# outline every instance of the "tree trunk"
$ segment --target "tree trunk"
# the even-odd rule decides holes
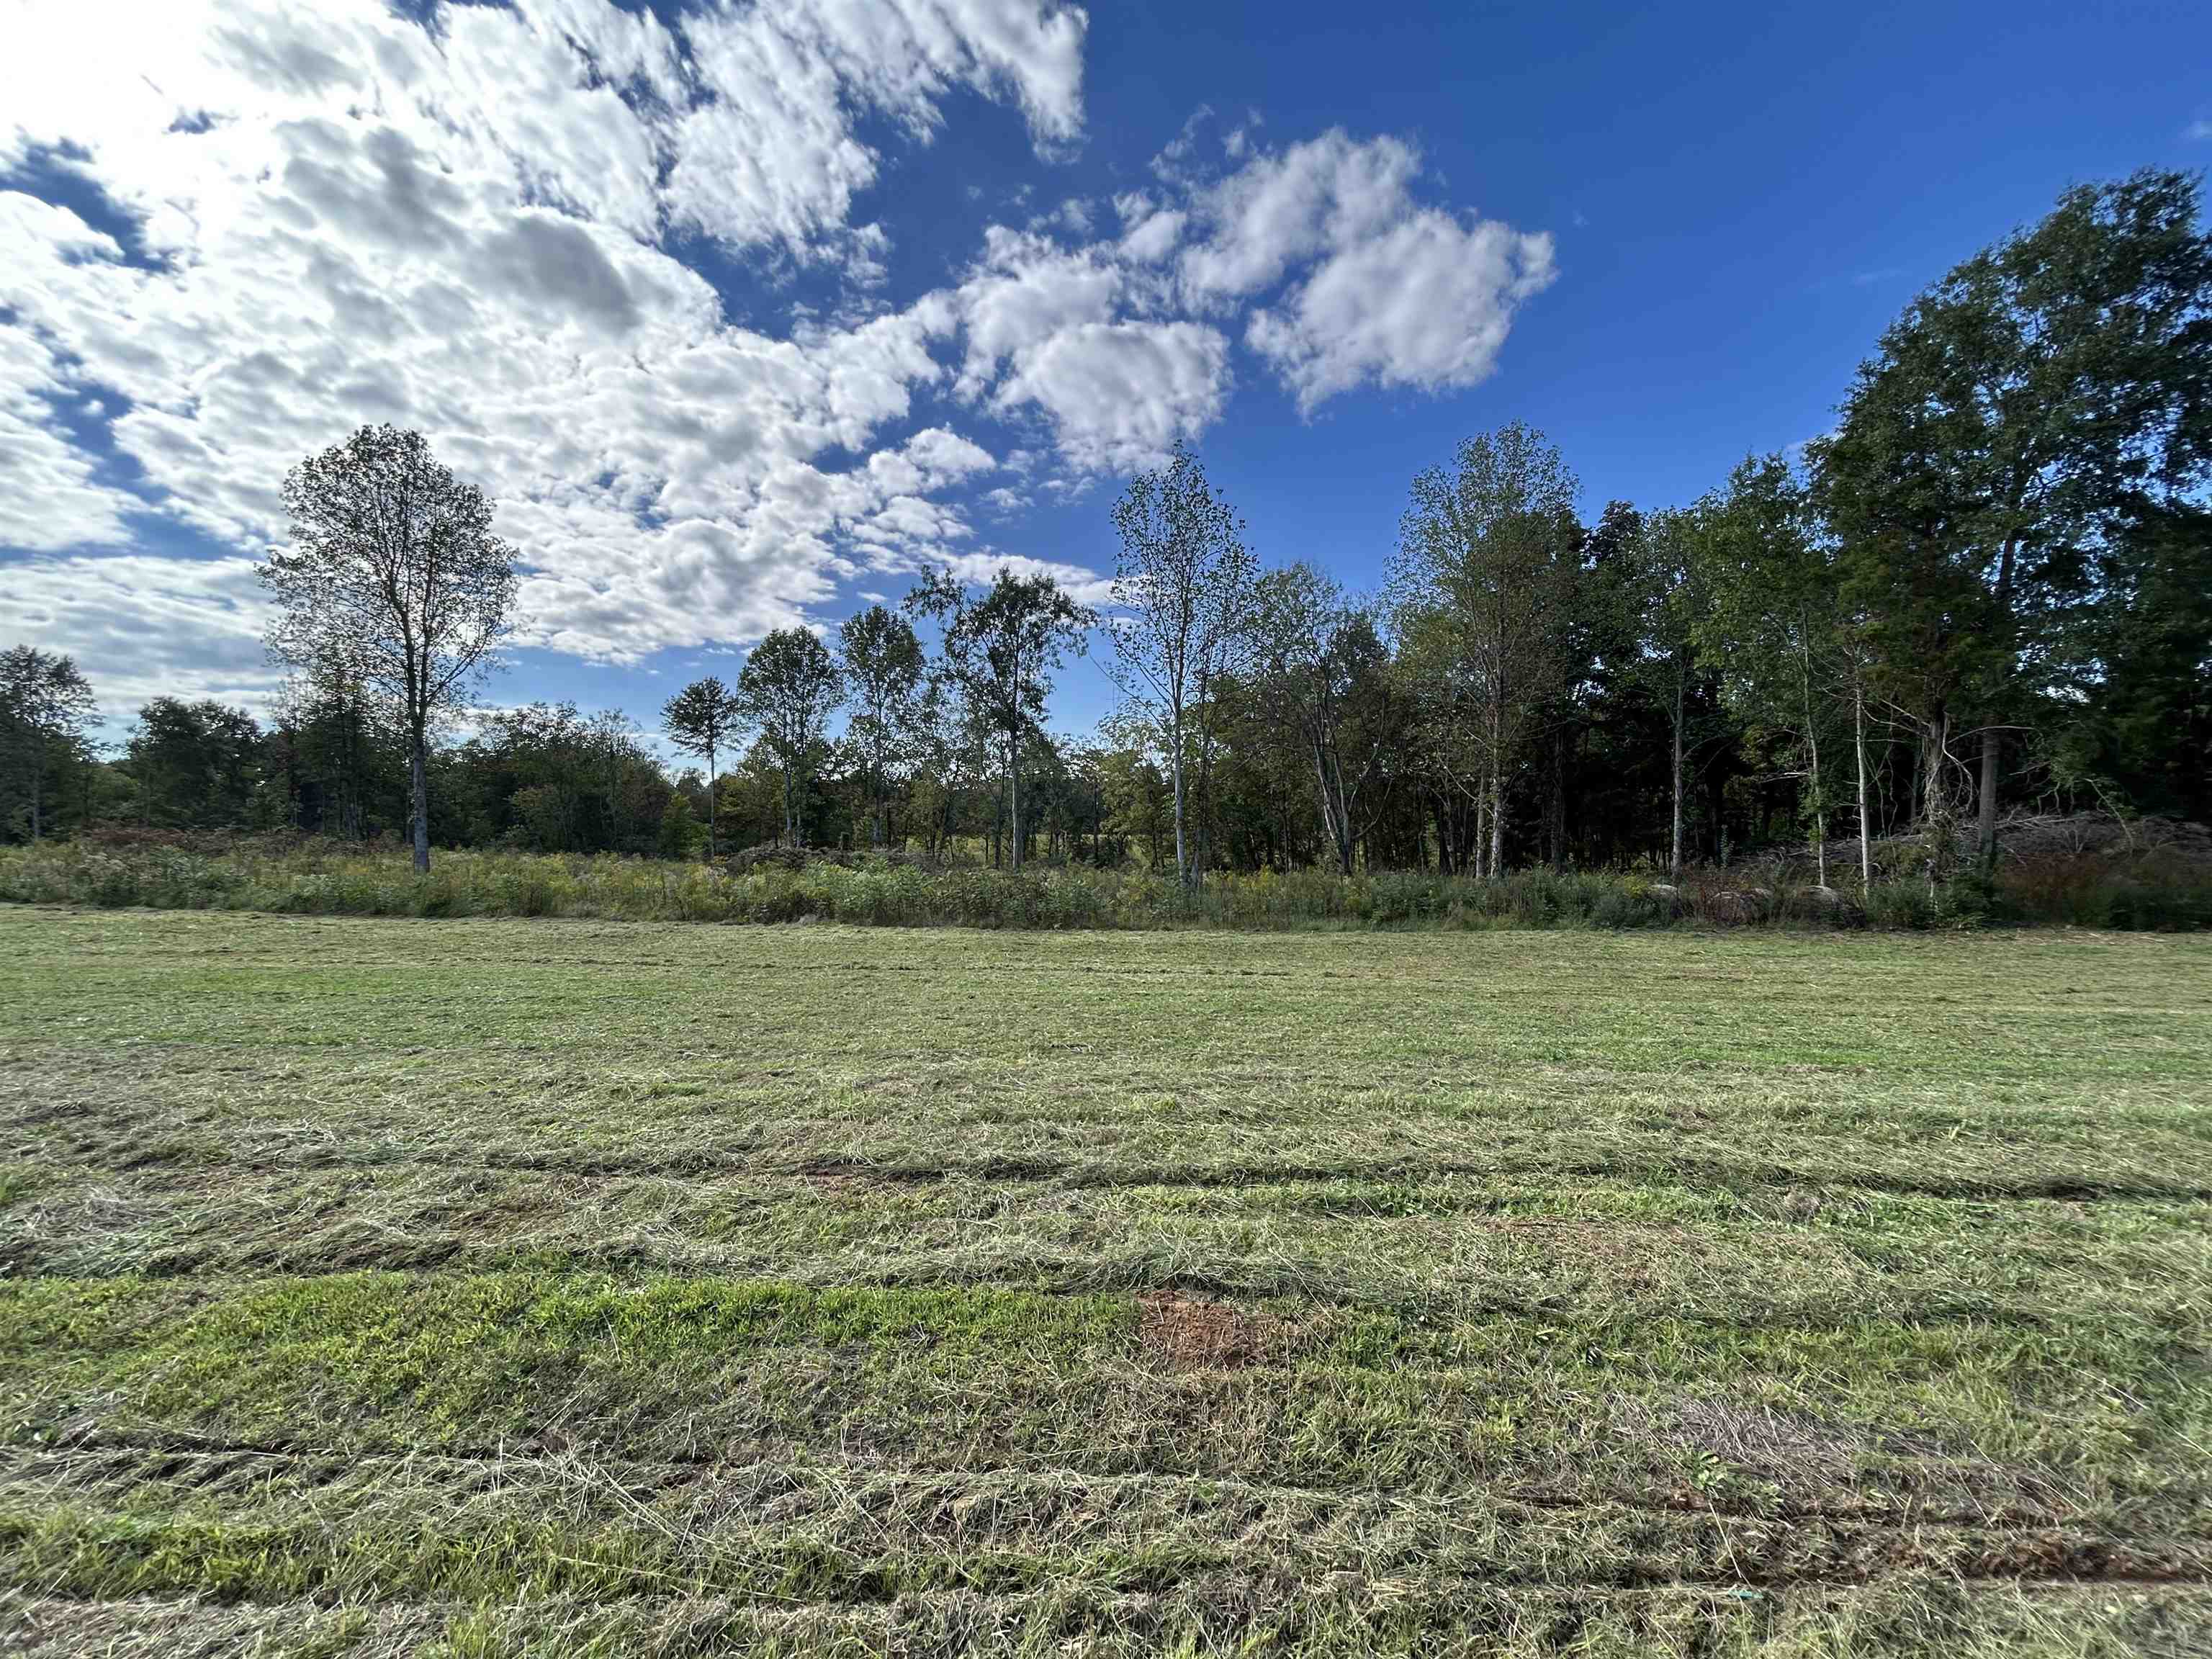
[[[709,766],[708,811],[709,828],[709,863],[714,862],[718,857],[716,824],[716,798],[718,792],[716,782],[716,756],[714,747],[710,744],[708,749]]]
[[[1984,872],[1995,870],[1997,851],[1997,800],[2002,734],[1999,730],[1991,726],[1982,732],[1978,793],[1978,852]]]
[[[1681,678],[1678,672],[1673,711],[1671,775],[1672,819],[1669,862],[1670,879],[1679,884],[1683,866],[1683,828],[1684,752],[1683,738],[1685,692]]]
[[[1801,684],[1806,729],[1813,807],[1812,814],[1818,884],[1825,890],[1827,886],[1826,853],[1826,808],[1820,769],[1820,757],[1811,680],[1809,645],[1800,650]]]
[[[43,731],[33,728],[34,733],[30,769],[30,840],[34,844],[40,839],[43,775],[46,757],[46,738]]]
[[[1504,873],[1503,855],[1505,823],[1503,769],[1502,763],[1492,769],[1492,797],[1491,816],[1490,869],[1493,878]]]
[[[1813,823],[1818,884],[1824,888],[1827,886],[1825,829],[1826,818],[1820,774],[1817,739],[1811,737],[1808,731],[1808,744],[1811,788],[1814,800]]]
[[[1870,889],[1870,848],[1868,810],[1867,770],[1864,726],[1863,688],[1855,672],[1853,680],[1856,781],[1863,897]]]
[[[1191,884],[1185,824],[1186,799],[1183,749],[1179,708],[1171,714],[1170,732],[1174,817],[1175,854],[1179,885],[1188,888]]]
[[[1339,854],[1340,844],[1337,829],[1325,757],[1322,746],[1317,741],[1312,746],[1312,758],[1315,769],[1324,842],[1332,855]]]
[[[1565,870],[1565,723],[1562,720],[1554,725],[1553,736],[1552,775],[1548,830],[1550,866],[1555,872]]]
[[[1474,874],[1477,879],[1482,879],[1492,874],[1487,863],[1487,810],[1488,775],[1486,768],[1478,773],[1474,800],[1472,805],[1470,844]]]
[[[1928,884],[1931,898],[1940,881],[1948,876],[1955,854],[1955,830],[1944,769],[1948,754],[1948,710],[1941,710],[1928,722],[1923,743],[1923,828],[1929,845]]]
[[[1018,874],[1022,866],[1023,842],[1018,769],[1018,734],[1017,731],[1010,744],[1008,761],[1009,804],[1009,831],[1012,869]]]
[[[427,873],[430,866],[429,843],[427,811],[427,743],[425,732],[418,725],[412,732],[410,744],[410,788],[412,822],[413,868],[419,873]]]
[[[1324,767],[1322,781],[1325,821],[1331,824],[1334,843],[1340,873],[1348,878],[1353,873],[1355,842],[1350,825],[1340,774],[1333,761]]]
[[[1192,840],[1192,887],[1200,887],[1211,866],[1212,843],[1211,840],[1212,764],[1213,738],[1210,724],[1202,720],[1199,738],[1199,769],[1194,799],[1195,821]]]

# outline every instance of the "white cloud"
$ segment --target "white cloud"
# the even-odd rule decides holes
[[[1060,450],[1076,467],[1088,471],[1129,471],[1156,464],[1176,437],[1195,434],[1218,416],[1227,393],[1227,342],[1217,329],[1191,321],[1085,322],[1054,333],[1024,354],[1018,369],[994,394],[998,405],[1009,410],[1032,404],[1049,417]]]
[[[155,696],[212,697],[265,713],[282,678],[267,660],[261,639],[267,611],[247,558],[173,559],[133,554],[38,557],[10,564],[0,591],[0,638],[33,640],[71,653],[92,677],[104,726],[114,733],[127,725],[139,705]]]
[[[98,482],[94,460],[54,429],[55,410],[51,399],[65,388],[52,353],[40,342],[19,330],[0,328],[0,546],[52,552],[76,546],[121,544],[129,537],[122,515],[141,505],[135,497]]]
[[[1123,471],[1155,464],[1175,438],[1199,432],[1219,416],[1229,390],[1228,341],[1212,325],[1159,316],[1168,295],[1158,280],[1120,261],[1111,243],[1069,251],[1046,236],[994,227],[987,234],[986,257],[957,290],[952,302],[965,342],[965,361],[955,391],[1012,417],[1031,410],[1048,422],[1062,457],[1079,472]]]
[[[934,562],[966,585],[988,585],[1002,569],[1018,577],[1051,576],[1079,604],[1097,608],[1111,602],[1114,582],[1083,567],[1023,556],[998,553],[957,554]]]
[[[900,192],[882,189],[890,147],[926,144],[953,108],[995,99],[1042,154],[1081,137],[1085,13],[1058,0],[753,0],[670,15],[595,0],[433,6],[424,23],[374,0],[143,0],[137,5],[38,0],[16,12],[0,74],[0,168],[32,161],[72,172],[116,216],[0,191],[0,550],[9,550],[2,625],[80,654],[101,684],[246,694],[270,683],[242,571],[284,529],[279,486],[287,467],[368,421],[418,426],[450,465],[489,489],[529,568],[519,600],[518,641],[603,663],[745,639],[795,623],[865,575],[950,558],[981,571],[998,558],[970,525],[1143,465],[1222,416],[1241,338],[1310,406],[1357,384],[1461,385],[1487,373],[1518,301],[1549,279],[1548,243],[1413,200],[1419,158],[1401,141],[1334,134],[1266,152],[1241,127],[1204,173],[1195,118],[1142,190],[1097,203],[1068,197],[1033,230],[991,226],[974,261],[933,292],[889,295]],[[779,278],[803,268],[836,292],[765,295],[783,331],[733,325],[722,300],[732,270]],[[233,557],[160,557],[135,550],[149,514],[187,527]],[[699,236],[720,244],[716,287],[696,266]]]
[[[12,255],[43,246],[66,256],[73,254],[120,258],[124,251],[112,237],[86,224],[80,216],[65,207],[49,204],[20,191],[0,191],[0,248]]]
[[[1305,409],[1364,384],[1412,386],[1432,391],[1474,384],[1491,373],[1519,305],[1555,276],[1552,238],[1417,204],[1410,191],[1421,163],[1413,147],[1390,137],[1360,142],[1336,131],[1275,153],[1260,153],[1223,179],[1191,189],[1191,214],[1202,233],[1182,249],[1176,265],[1184,290],[1194,304],[1219,306],[1289,285],[1247,323],[1246,343],[1272,364]]]
[[[1183,211],[1160,207],[1141,191],[1117,196],[1115,204],[1125,228],[1118,247],[1121,258],[1141,264],[1153,264],[1164,259],[1176,248],[1188,216]]]
[[[1247,327],[1248,343],[1274,364],[1304,409],[1363,384],[1410,385],[1430,390],[1474,385],[1492,373],[1519,303],[1549,283],[1554,275],[1550,238],[1522,234],[1493,222],[1464,225],[1442,212],[1425,211],[1331,254],[1278,308],[1257,312]]]
[[[599,0],[526,0],[518,9],[442,7],[424,28],[368,0],[316,7],[162,0],[132,12],[58,3],[28,8],[0,74],[0,167],[46,149],[136,222],[129,248],[66,210],[16,193],[0,198],[0,545],[31,551],[126,544],[125,512],[152,509],[246,552],[283,534],[278,485],[288,465],[365,421],[416,424],[456,470],[489,487],[530,568],[519,600],[519,641],[609,661],[797,622],[877,548],[914,557],[922,540],[968,538],[960,513],[918,501],[990,467],[988,452],[951,432],[925,433],[855,467],[945,372],[930,353],[952,318],[939,295],[853,325],[799,328],[784,339],[726,325],[715,289],[659,244],[668,227],[692,223],[729,242],[842,261],[860,281],[881,280],[885,233],[842,220],[877,162],[852,124],[871,110],[925,137],[956,88],[1014,101],[1041,144],[1079,135],[1082,13],[1047,0],[779,0],[690,17],[681,32]],[[54,398],[111,410],[113,447],[143,477],[145,499],[113,488],[55,421]],[[130,677],[122,640],[84,608],[43,602],[44,638],[82,650],[105,679]],[[108,592],[122,574],[198,593],[206,562],[147,560],[41,567],[42,592],[71,573]],[[733,177],[708,190],[698,168],[763,122],[775,130],[757,191]]]
[[[1193,206],[1209,234],[1182,255],[1181,271],[1188,289],[1201,298],[1243,295],[1270,287],[1293,264],[1321,253],[1355,246],[1387,230],[1412,210],[1407,187],[1420,168],[1418,155],[1403,142],[1387,137],[1359,143],[1334,131],[1275,155],[1261,155],[1226,178],[1194,193]]]
[[[1011,0],[763,0],[750,7],[702,14],[685,24],[695,70],[707,95],[673,123],[670,204],[677,216],[738,247],[777,240],[797,250],[844,220],[853,197],[875,181],[880,158],[855,136],[852,118],[856,107],[886,115],[923,140],[937,127],[939,100],[957,87],[1016,100],[1041,143],[1066,143],[1081,132],[1081,52],[1086,19],[1080,9]]]

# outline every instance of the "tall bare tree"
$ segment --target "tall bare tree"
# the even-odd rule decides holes
[[[718,677],[708,676],[687,685],[663,706],[662,720],[671,741],[682,751],[703,757],[708,764],[708,842],[709,860],[717,856],[715,793],[718,751],[730,742],[743,723],[738,698]]]
[[[1186,886],[1197,884],[1203,851],[1189,845],[1187,770],[1194,744],[1202,781],[1211,765],[1217,714],[1212,691],[1234,665],[1250,635],[1257,565],[1245,542],[1243,522],[1212,486],[1195,453],[1178,441],[1165,467],[1133,477],[1111,514],[1121,544],[1113,595],[1124,613],[1112,623],[1113,677],[1121,690],[1157,722],[1164,737],[1172,784],[1175,851],[1178,878]]]
[[[493,503],[435,459],[421,433],[386,425],[362,428],[343,443],[306,459],[289,473],[283,490],[291,524],[291,544],[271,551],[258,573],[278,609],[266,636],[272,655],[298,668],[325,668],[334,663],[392,700],[402,714],[409,755],[414,868],[429,869],[428,753],[429,732],[439,714],[458,705],[495,661],[517,585],[516,554],[492,529]]]

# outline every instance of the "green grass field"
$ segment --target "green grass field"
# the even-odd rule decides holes
[[[0,1650],[76,1654],[1278,1653],[2185,1655],[2212,1640],[2212,939],[2072,935],[996,933],[532,921],[369,921],[0,908]]]

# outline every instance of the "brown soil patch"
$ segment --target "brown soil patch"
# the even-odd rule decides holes
[[[1173,1291],[1154,1291],[1140,1298],[1139,1344],[1144,1352],[1164,1361],[1170,1369],[1179,1371],[1233,1369],[1257,1363],[1263,1358],[1273,1321],[1227,1304],[1186,1298]]]

